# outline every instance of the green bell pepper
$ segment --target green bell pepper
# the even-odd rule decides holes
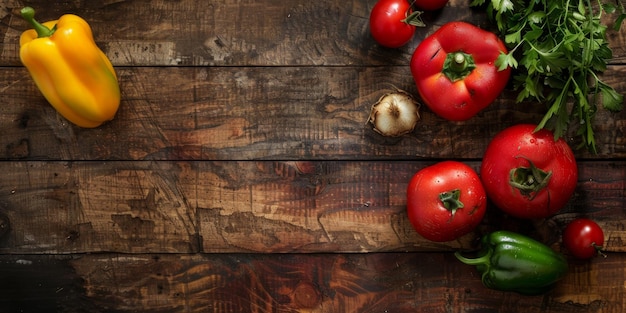
[[[454,255],[463,263],[476,266],[477,270],[482,274],[482,284],[489,288],[504,291],[512,291],[529,295],[541,294],[549,290],[554,283],[564,277],[568,270],[568,264],[564,256],[545,245],[529,237],[509,231],[497,231],[484,236],[481,241],[482,246],[477,258],[472,259],[464,257],[458,251]]]

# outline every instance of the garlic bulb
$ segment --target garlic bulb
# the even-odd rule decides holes
[[[414,129],[417,123],[420,119],[419,111],[420,105],[409,93],[401,90],[384,94],[372,107],[368,121],[374,125],[374,130],[384,136],[395,137],[401,136],[410,132]]]

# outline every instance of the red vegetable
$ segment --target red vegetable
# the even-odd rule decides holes
[[[410,66],[419,93],[423,101],[433,112],[446,119],[456,121],[462,121],[471,118],[494,101],[506,86],[510,76],[510,67],[499,71],[494,62],[502,52],[507,53],[506,48],[503,43],[496,35],[465,22],[450,22],[441,27],[434,33],[421,42],[414,52]]]
[[[455,161],[443,161],[422,169],[412,177],[407,190],[407,211],[410,222],[416,231],[423,237],[432,241],[440,242],[453,240],[472,231],[481,221],[485,213],[487,200],[485,191],[477,174],[472,168],[463,163]]]
[[[381,45],[390,48],[397,48],[405,45],[413,38],[416,26],[425,26],[419,17],[421,12],[413,12],[408,0],[379,0],[374,6],[370,14],[370,32],[373,38]]]
[[[584,218],[578,218],[571,222],[565,229],[563,233],[563,243],[566,249],[574,256],[581,259],[587,259],[595,256],[602,251],[600,251],[604,243],[604,234],[602,228],[597,223],[592,220]]]
[[[488,196],[496,206],[512,216],[529,219],[549,217],[559,211],[569,200],[574,192],[578,177],[577,166],[573,152],[566,142],[562,138],[555,141],[553,133],[545,129],[535,132],[536,125],[520,124],[506,129],[497,134],[489,144],[483,157],[480,173],[482,181]]]

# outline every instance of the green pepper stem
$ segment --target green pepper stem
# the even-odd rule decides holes
[[[45,26],[34,19],[35,14],[35,10],[31,7],[25,7],[20,11],[21,15],[26,21],[30,23],[33,28],[37,33],[39,38],[45,37],[49,37],[53,34],[56,29],[55,28],[51,29]]]
[[[489,266],[490,264],[490,260],[492,252],[490,248],[487,253],[484,255],[473,259],[462,256],[460,252],[455,252],[454,254],[457,259],[463,263],[470,265],[484,265]]]

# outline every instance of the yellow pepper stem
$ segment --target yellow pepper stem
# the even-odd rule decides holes
[[[34,30],[37,32],[38,38],[46,37],[50,37],[54,33],[56,29],[56,25],[51,29],[45,26],[34,19],[35,14],[35,10],[31,7],[24,7],[20,12],[22,16],[26,21],[30,23]]]

